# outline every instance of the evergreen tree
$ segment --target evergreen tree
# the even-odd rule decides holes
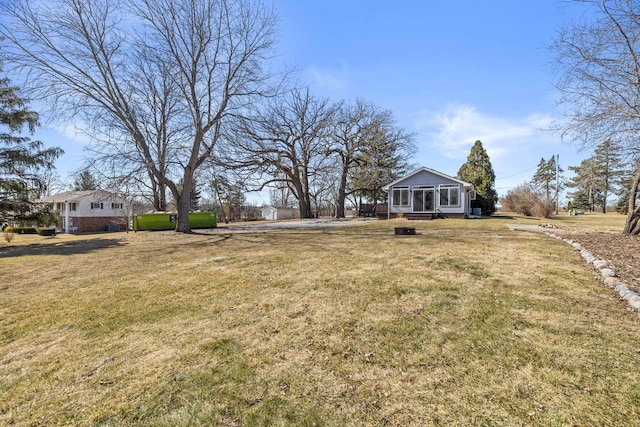
[[[622,159],[619,147],[609,141],[605,141],[597,146],[592,156],[582,161],[580,166],[573,166],[568,168],[576,174],[567,185],[568,187],[577,188],[577,192],[569,194],[572,196],[583,193],[588,195],[588,210],[594,211],[596,205],[601,206],[602,212],[606,214],[606,207],[609,194],[618,192],[626,186],[628,178],[628,172]]]
[[[473,184],[475,188],[477,196],[475,201],[472,201],[471,208],[480,208],[483,215],[492,215],[496,210],[496,205],[498,200],[497,193],[495,189],[495,175],[488,154],[478,139],[473,146],[465,164],[462,165],[457,174],[458,178],[462,180]]]
[[[531,184],[538,189],[544,192],[547,200],[554,202],[557,200],[559,191],[562,187],[561,174],[565,171],[557,165],[556,157],[552,156],[548,161],[541,157],[537,170],[532,179]]]
[[[607,140],[595,147],[593,158],[596,168],[598,187],[602,195],[601,204],[603,213],[606,213],[607,200],[610,193],[615,193],[619,189],[624,188],[623,182],[628,174],[625,165],[622,159],[622,150],[620,146]]]
[[[589,158],[582,161],[579,166],[569,166],[569,170],[573,171],[575,174],[566,185],[570,188],[576,188],[576,192],[569,192],[567,196],[571,197],[572,204],[574,208],[583,209],[594,211],[595,204],[601,204],[603,199],[600,190],[600,182],[598,176],[597,166],[593,158]]]
[[[630,194],[628,190],[623,192],[623,193],[616,203],[615,208],[616,212],[622,214],[626,215],[628,214],[629,202]]]
[[[189,211],[191,212],[199,210],[199,203],[201,196],[201,192],[198,186],[197,178],[194,177],[192,189],[189,193]],[[182,190],[183,182],[180,180],[177,185],[181,192]]]
[[[42,223],[45,212],[39,211],[31,199],[33,194],[40,191],[44,184],[39,171],[53,168],[53,162],[63,151],[59,148],[45,148],[43,143],[20,135],[26,124],[29,132],[33,133],[38,122],[38,116],[36,112],[27,109],[24,101],[18,94],[18,88],[11,86],[8,78],[0,78],[0,219],[4,222],[12,219],[21,223]]]
[[[617,213],[628,215],[629,211],[630,193],[629,189],[630,185],[623,180],[623,189],[622,193],[615,206],[615,209]],[[640,204],[640,190],[637,190],[635,197],[636,205]],[[632,174],[626,174],[626,181],[631,182],[633,178]]]
[[[77,191],[93,190],[97,190],[99,187],[98,183],[96,179],[88,170],[84,170],[77,175],[74,182],[74,190]]]

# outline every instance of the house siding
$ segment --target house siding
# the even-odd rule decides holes
[[[68,220],[69,232],[94,232],[120,230],[126,230],[128,226],[128,215],[130,208],[123,199],[111,193],[100,190],[94,191],[71,191],[43,198],[43,202],[50,203],[60,216],[60,220],[57,225],[60,231],[65,231],[65,221]],[[75,209],[66,210],[72,203]]]
[[[392,218],[401,216],[410,219],[431,219],[443,217],[448,218],[464,218],[469,213],[469,198],[468,191],[474,187],[470,184],[426,168],[422,168],[388,185],[385,189],[389,194],[389,199],[391,203],[387,217]],[[445,205],[440,205],[441,191],[454,186],[458,189],[458,204],[453,206]],[[396,202],[393,198],[393,192],[398,189],[408,189],[408,205],[395,204]],[[424,198],[426,211],[418,209],[414,210],[414,196],[416,191],[425,190]],[[433,196],[432,209],[427,207],[426,198],[432,188]]]

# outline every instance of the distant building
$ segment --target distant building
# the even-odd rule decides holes
[[[271,206],[266,206],[261,209],[262,218],[266,220],[282,220],[298,218],[298,210],[293,208],[278,208]]]
[[[42,202],[49,204],[53,211],[60,215],[60,220],[57,226],[58,230],[67,233],[72,233],[127,230],[131,210],[125,199],[112,193],[102,190],[87,190],[85,191],[68,191],[51,196],[43,197]]]

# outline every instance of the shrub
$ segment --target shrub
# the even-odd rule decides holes
[[[5,240],[9,243],[13,240],[14,235],[12,227],[11,227],[7,225],[2,227],[2,233]]]
[[[38,228],[38,230],[37,231],[40,236],[54,236],[55,234],[55,229],[51,228]]]
[[[13,227],[12,229],[14,233],[21,234],[37,234],[37,229],[34,227]]]
[[[525,183],[509,191],[501,200],[502,209],[528,216],[534,216],[542,218],[547,218],[554,212],[555,206],[551,200],[547,200],[541,192],[535,190],[529,185]]]

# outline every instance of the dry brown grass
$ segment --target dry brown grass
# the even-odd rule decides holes
[[[639,338],[638,318],[595,278],[582,259],[565,244],[540,234],[508,231],[505,223],[530,219],[503,216],[491,219],[414,222],[418,236],[393,236],[393,226],[408,224],[404,219],[369,223],[337,229],[230,233],[222,228],[213,234],[123,233],[87,236],[17,236],[13,243],[0,245],[0,424],[26,425],[543,425],[632,425],[640,419]]]

